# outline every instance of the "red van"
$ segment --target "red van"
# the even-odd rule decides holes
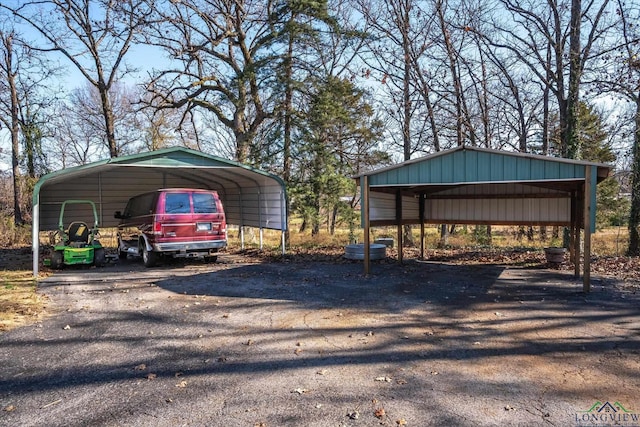
[[[163,256],[182,257],[197,257],[214,262],[217,258],[216,253],[227,245],[226,221],[223,206],[216,191],[196,189],[170,188],[142,194],[129,199],[124,212],[117,211],[113,217],[121,220],[117,230],[119,258],[126,258],[129,254],[142,257],[145,267],[155,266]]]

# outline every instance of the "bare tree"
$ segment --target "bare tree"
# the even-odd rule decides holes
[[[22,153],[25,157],[27,169],[26,178],[35,179],[37,174],[36,158],[44,131],[46,118],[40,116],[52,97],[51,93],[46,87],[48,80],[58,71],[45,58],[41,58],[28,48],[24,41],[7,20],[0,30],[0,126],[9,130],[11,142],[11,160],[14,189],[14,222],[21,225],[24,221],[22,208],[23,198],[23,175],[20,168]]]
[[[250,144],[261,126],[272,114],[273,107],[264,103],[268,93],[262,90],[274,77],[271,68],[273,59],[271,49],[274,35],[269,20],[269,3],[239,0],[185,0],[185,1],[157,4],[154,10],[153,21],[147,28],[147,42],[165,49],[179,66],[157,72],[147,87],[153,94],[151,101],[157,108],[181,108],[185,115],[200,108],[212,112],[223,125],[232,130],[235,140],[235,158],[239,161],[247,161],[250,151]]]
[[[130,71],[125,62],[125,58],[136,36],[146,22],[147,7],[144,0],[45,0],[25,2],[16,7],[10,7],[5,4],[0,6],[8,10],[36,30],[40,37],[31,48],[46,52],[59,52],[76,68],[97,91],[100,97],[101,118],[110,157],[116,157],[121,154],[121,146],[115,135],[114,110],[113,101],[110,97],[110,90],[118,79]]]
[[[597,86],[599,93],[616,94],[629,103],[632,117],[631,163],[630,167],[631,177],[631,205],[629,221],[629,237],[628,254],[634,256],[640,255],[640,30],[637,25],[640,14],[640,7],[636,4],[628,4],[621,0],[616,0],[618,20],[616,33],[619,37],[610,39],[609,47],[599,58],[599,72],[594,73],[593,81]]]
[[[61,101],[56,107],[57,115],[55,119],[55,133],[49,142],[59,154],[63,167],[91,162],[108,155],[110,147],[108,141],[102,114],[102,98],[95,87],[89,84],[72,89],[66,101]],[[113,125],[117,130],[118,150],[119,154],[130,154],[136,152],[141,148],[140,142],[144,140],[145,119],[138,109],[139,93],[132,88],[122,83],[113,84],[108,96],[111,101]]]
[[[493,36],[489,36],[495,48],[509,51],[536,78],[541,82],[544,89],[552,92],[555,98],[562,133],[561,152],[566,157],[575,158],[579,157],[579,148],[575,132],[576,110],[578,103],[583,75],[588,63],[593,60],[593,49],[605,36],[610,29],[610,23],[605,21],[609,0],[591,1],[583,7],[580,0],[573,0],[569,3],[553,1],[542,3],[525,0],[499,0],[506,14],[495,14],[499,17],[494,23],[496,30]]]
[[[386,97],[379,102],[393,123],[397,123],[398,132],[390,132],[392,140],[396,140],[395,134],[401,136],[396,143],[401,149],[403,159],[408,160],[416,151],[439,151],[440,147],[431,95],[431,80],[423,74],[422,63],[425,53],[432,44],[435,22],[426,4],[420,4],[414,0],[358,0],[357,5],[359,11],[365,18],[365,25],[362,31],[369,34],[366,47],[361,56],[366,65],[362,73],[365,80],[376,79],[384,90]],[[430,120],[422,120],[426,115]],[[422,109],[426,104],[426,111]]]
[[[10,129],[11,138],[11,142],[14,201],[14,221],[16,225],[20,225],[24,222],[20,205],[21,195],[19,160],[19,114],[18,85],[17,81],[18,77],[18,64],[17,64],[14,44],[15,32],[11,31],[7,33],[0,31],[3,58],[0,64],[0,70],[2,74],[3,85],[9,98],[8,102],[2,99],[3,106],[6,106],[9,114],[7,118],[0,116],[0,119],[6,127]]]

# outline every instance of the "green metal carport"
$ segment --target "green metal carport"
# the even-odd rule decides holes
[[[402,262],[402,224],[421,224],[421,251],[424,258],[424,224],[461,224],[565,226],[570,228],[570,257],[575,261],[575,275],[579,278],[581,245],[580,230],[584,228],[583,254],[583,289],[587,293],[590,289],[591,234],[595,227],[596,185],[608,176],[611,169],[610,165],[552,157],[461,146],[456,148],[363,174],[357,178],[362,194],[362,220],[364,228],[364,263],[365,275],[370,273],[370,226],[398,225],[399,258]]]
[[[33,222],[32,233],[33,275],[38,276],[40,242],[39,231],[56,230],[58,225],[59,213],[62,202],[68,199],[88,199],[96,202],[100,227],[115,227],[119,222],[112,216],[116,210],[123,210],[129,198],[135,195],[160,188],[181,187],[210,189],[218,192],[225,208],[227,223],[243,227],[282,230],[282,250],[285,251],[284,234],[287,226],[286,189],[284,182],[277,176],[225,159],[182,147],[175,147],[155,151],[108,159],[85,165],[69,168],[43,176],[36,185],[33,194]],[[66,221],[85,221],[93,216],[91,212],[79,210],[65,212]]]

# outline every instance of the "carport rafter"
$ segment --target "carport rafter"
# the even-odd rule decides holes
[[[463,146],[367,173],[355,178],[361,186],[363,224],[365,236],[365,274],[370,273],[370,259],[368,251],[370,227],[381,225],[394,225],[398,227],[399,260],[402,261],[402,241],[401,226],[411,224],[421,224],[421,253],[424,258],[424,224],[548,225],[570,227],[570,255],[575,264],[575,277],[580,275],[580,228],[584,229],[583,291],[590,292],[590,278],[591,233],[595,226],[596,184],[608,176],[611,169],[610,165],[581,161]]]

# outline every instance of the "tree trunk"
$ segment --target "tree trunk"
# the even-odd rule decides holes
[[[411,41],[408,33],[410,26],[409,7],[405,7],[403,11],[402,35],[403,41],[404,68],[403,73],[403,141],[404,161],[410,160],[412,152],[411,129],[412,105],[411,95],[412,93],[411,85],[412,81],[411,74],[412,65],[411,52]],[[415,246],[411,225],[405,225],[403,228],[403,243],[407,246]]]
[[[571,5],[570,39],[569,62],[569,83],[566,106],[566,126],[563,130],[563,141],[566,149],[565,154],[568,159],[575,159],[579,154],[579,142],[577,136],[577,111],[579,103],[579,90],[582,71],[581,56],[581,40],[580,42],[582,12],[581,5],[581,0],[572,0]]]
[[[453,45],[451,40],[450,33],[446,26],[443,8],[444,6],[441,0],[437,0],[435,5],[441,30],[443,36],[448,59],[448,64],[451,75],[453,85],[456,111],[456,133],[457,145],[460,146],[464,144],[463,134],[462,130],[463,112],[461,88],[461,83],[458,77],[456,62],[456,57]]]
[[[335,236],[335,231],[338,214],[338,206],[337,204],[333,207],[330,219],[329,228],[329,232],[331,236]]]
[[[439,245],[444,248],[448,243],[448,228],[446,224],[442,224],[440,227],[440,241]]]
[[[23,219],[20,205],[22,197],[20,178],[19,159],[19,122],[18,99],[17,89],[13,64],[13,36],[9,35],[3,39],[6,51],[7,83],[9,87],[11,101],[11,132],[12,162],[13,183],[14,203],[14,223],[17,225],[22,225],[24,221]]]
[[[283,179],[287,186],[291,184],[291,142],[293,106],[293,92],[294,90],[292,82],[293,74],[293,58],[294,36],[289,33],[287,56],[285,66],[285,94],[283,120]],[[290,234],[288,224],[287,225],[285,235],[285,243],[289,246]],[[289,217],[290,207],[289,199],[287,197],[286,202],[287,222]]]
[[[116,142],[114,126],[114,115],[109,92],[109,86],[105,83],[101,74],[100,73],[97,88],[100,95],[101,101],[107,141],[110,157],[113,158],[118,157],[120,153]],[[99,71],[101,73],[100,68]]]

